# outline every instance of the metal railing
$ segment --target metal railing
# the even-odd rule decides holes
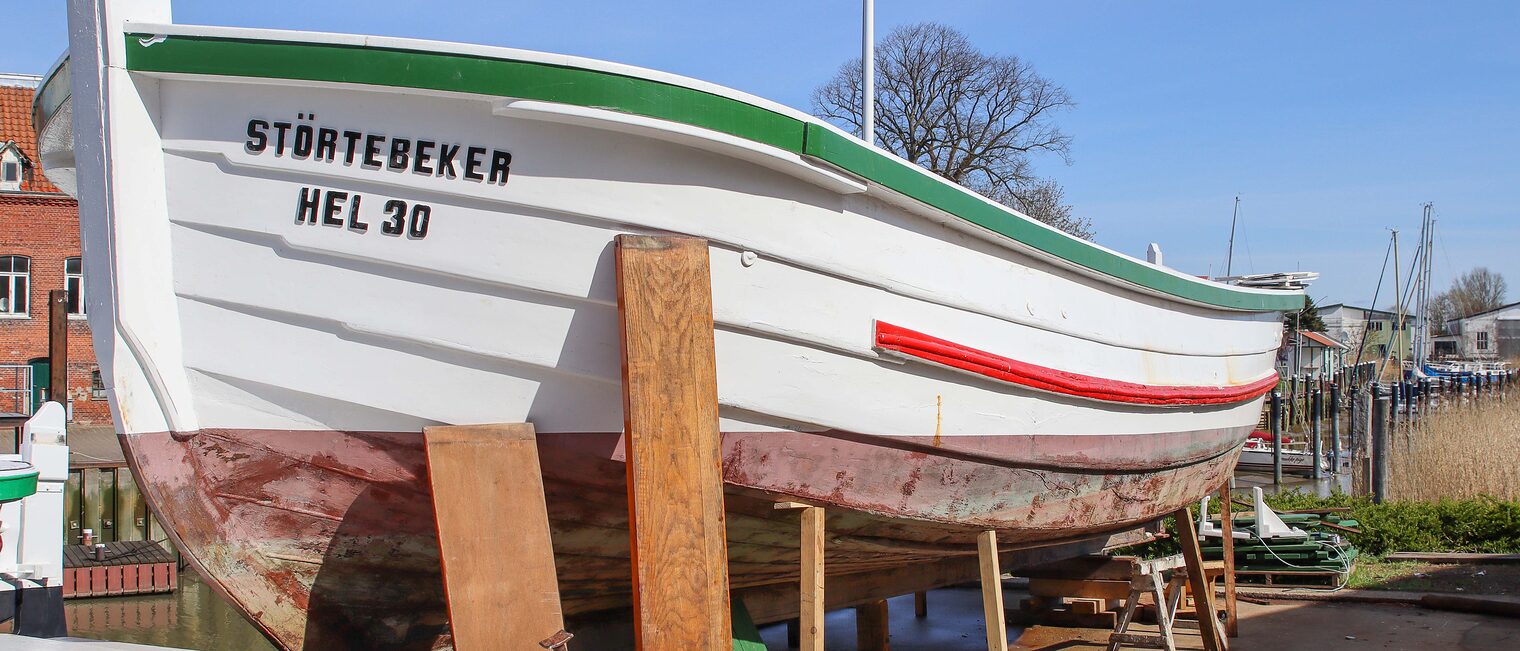
[[[0,364],[0,412],[31,415],[33,406],[33,368],[27,364]]]

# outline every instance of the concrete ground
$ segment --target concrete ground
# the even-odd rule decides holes
[[[1271,606],[1243,602],[1239,602],[1240,637],[1229,640],[1233,651],[1297,649],[1364,651],[1377,650],[1414,650],[1511,651],[1520,648],[1520,619],[1427,610],[1411,606],[1322,602],[1282,602]],[[892,651],[984,651],[986,646],[979,590],[972,588],[950,588],[929,593],[929,617],[921,620],[914,617],[912,595],[889,600]],[[1010,649],[1075,651],[1105,649],[1109,631],[1037,626],[1024,629],[1009,627]],[[854,611],[848,609],[829,613],[826,622],[826,648],[832,651],[855,650]],[[771,651],[787,650],[784,625],[762,626],[762,636]],[[1202,649],[1201,641],[1195,631],[1183,630],[1176,636],[1180,649]],[[1006,603],[1016,604],[1023,594],[1005,593]],[[1136,625],[1133,632],[1155,632],[1155,626]]]

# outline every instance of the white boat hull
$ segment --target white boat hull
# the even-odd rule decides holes
[[[1150,521],[1220,485],[1259,412],[1281,336],[1277,311],[1302,295],[1223,287],[1073,240],[866,147],[798,112],[708,84],[611,64],[510,50],[388,39],[117,22],[122,16],[77,16],[71,101],[38,105],[45,115],[73,115],[72,126],[44,120],[44,157],[61,179],[78,179],[91,326],[117,423],[148,498],[198,568],[285,647],[320,646],[360,628],[376,648],[438,633],[436,557],[417,433],[430,425],[530,421],[541,436],[559,556],[567,612],[620,606],[627,575],[616,460],[622,420],[612,242],[619,233],[683,234],[709,241],[725,478],[734,499],[811,499],[837,508],[831,573],[965,553],[978,530],[1001,529],[1014,547],[1078,539]],[[729,516],[734,587],[771,585],[795,574],[795,551],[755,542],[771,535],[762,521],[750,533]],[[796,129],[796,144],[728,113]],[[630,89],[627,106],[602,106],[606,89]],[[403,575],[384,588],[366,577],[387,569]]]

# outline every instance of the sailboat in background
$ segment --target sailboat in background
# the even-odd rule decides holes
[[[1240,205],[1240,197],[1236,196],[1234,202],[1225,274],[1214,278],[1215,281],[1238,286],[1265,289],[1291,291],[1302,291],[1311,283],[1319,278],[1319,273],[1299,271],[1236,275],[1233,274],[1233,252]]]

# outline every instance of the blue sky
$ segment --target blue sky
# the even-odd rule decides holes
[[[877,1],[878,36],[901,24],[933,20],[961,29],[983,50],[1023,56],[1047,77],[1065,86],[1079,105],[1058,120],[1075,139],[1071,166],[1053,157],[1036,161],[1039,172],[1061,182],[1079,213],[1093,218],[1103,245],[1141,257],[1150,241],[1161,243],[1169,265],[1191,273],[1218,273],[1223,265],[1233,196],[1242,196],[1241,229],[1236,248],[1237,271],[1318,270],[1325,276],[1310,291],[1321,303],[1370,302],[1391,227],[1414,242],[1423,201],[1437,207],[1436,286],[1471,266],[1487,265],[1515,284],[1511,301],[1520,296],[1520,3],[1309,2],[1237,3],[1127,2]],[[174,4],[175,22],[376,34],[482,43],[580,55],[655,68],[708,80],[808,110],[810,92],[860,49],[858,1],[513,2],[482,0],[303,0],[182,0]],[[7,13],[22,29],[11,29],[0,71],[41,73],[66,46],[63,1],[23,0]],[[1392,303],[1386,288],[1377,303]]]

